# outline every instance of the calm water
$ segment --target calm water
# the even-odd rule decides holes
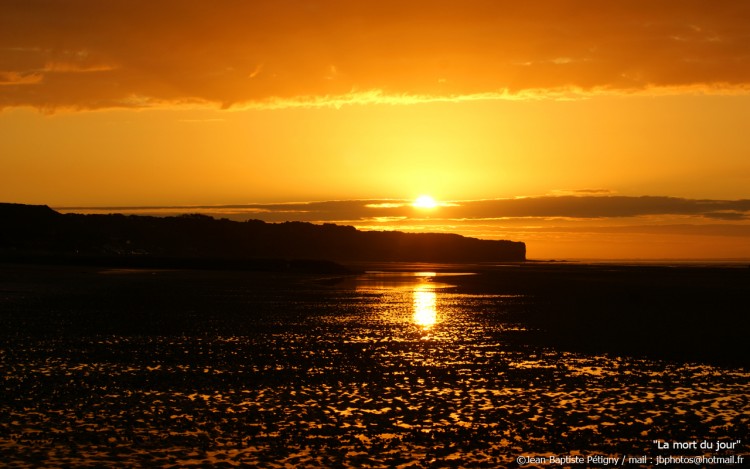
[[[198,466],[209,462],[223,466],[258,465],[264,467],[514,467],[518,455],[671,455],[655,448],[653,441],[747,440],[750,409],[747,372],[696,364],[579,354],[514,345],[523,328],[506,317],[533,305],[533,298],[516,295],[457,295],[450,284],[457,274],[379,272],[340,282],[292,284],[264,291],[236,283],[195,284],[196,307],[185,306],[185,315],[202,324],[196,333],[144,334],[138,333],[7,336],[0,352],[0,369],[4,378],[0,426],[0,450],[11,467],[133,465]],[[63,322],[74,301],[55,312]],[[11,303],[34,309],[33,300]],[[138,278],[127,289],[145,288]],[[226,324],[241,324],[233,334]],[[37,308],[55,309],[42,300]]]

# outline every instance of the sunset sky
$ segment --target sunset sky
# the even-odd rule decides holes
[[[48,205],[66,211],[167,214],[197,211],[236,219],[297,220],[350,224],[360,228],[455,232],[475,237],[526,241],[529,258],[750,258],[750,1],[607,1],[399,0],[269,1],[193,0],[0,0],[0,201]],[[426,193],[440,202],[435,208],[414,208],[410,202]]]

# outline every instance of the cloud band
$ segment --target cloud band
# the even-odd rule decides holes
[[[750,85],[750,35],[745,34],[750,20],[750,3],[725,0],[704,0],[608,2],[588,0],[533,1],[487,0],[436,1],[419,0],[319,1],[265,0],[249,2],[230,0],[132,0],[51,2],[39,0],[9,0],[0,5],[0,107],[29,106],[50,110],[65,108],[89,109],[190,104],[251,107],[334,106],[362,103],[407,104],[438,100],[509,99],[535,97],[577,97],[593,93],[665,92],[691,90],[712,93],[747,93]]]

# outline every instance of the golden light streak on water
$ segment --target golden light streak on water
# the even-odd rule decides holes
[[[413,321],[424,330],[426,331],[433,327],[437,321],[437,296],[431,285],[427,284],[418,284],[413,291]]]

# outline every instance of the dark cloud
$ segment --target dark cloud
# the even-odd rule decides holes
[[[375,219],[432,220],[475,220],[513,218],[543,218],[596,219],[650,216],[688,216],[728,220],[743,220],[750,216],[750,200],[707,200],[649,196],[638,197],[616,196],[543,196],[523,198],[452,202],[431,210],[415,208],[407,200],[358,200],[279,204],[263,204],[175,207],[143,207],[97,208],[97,212],[119,211],[147,214],[166,214],[199,212],[239,219],[255,218],[271,222],[296,221],[354,223]],[[65,211],[93,211],[85,208],[66,208]]]
[[[727,223],[715,224],[686,224],[627,225],[607,226],[550,226],[518,229],[526,232],[545,233],[586,233],[605,234],[609,233],[624,234],[676,235],[711,236],[750,237],[750,225],[744,224],[731,224]]]
[[[578,218],[607,218],[630,217],[650,215],[692,215],[701,216],[728,211],[750,211],[750,200],[725,201],[719,200],[702,200],[667,197],[648,196],[638,197],[616,196],[552,196],[548,197],[536,197],[479,201],[467,203],[459,212],[473,218],[496,217],[555,217]],[[458,213],[459,209],[453,209]]]
[[[723,220],[746,220],[750,219],[750,214],[741,212],[731,211],[724,212],[723,210],[719,212],[707,213],[702,216],[712,219]]]
[[[507,0],[372,0],[362,1],[262,0],[250,1],[228,0],[6,0],[0,3],[0,108],[27,105],[52,110],[63,107],[74,108],[136,107],[180,103],[210,103],[222,106],[252,103],[291,105],[307,102],[321,104],[394,99],[460,99],[467,96],[500,97],[528,91],[543,92],[568,88],[630,92],[658,87],[698,87],[706,92],[715,89],[745,90],[750,82],[750,34],[750,2],[681,0],[606,2],[598,0],[523,1]]]

